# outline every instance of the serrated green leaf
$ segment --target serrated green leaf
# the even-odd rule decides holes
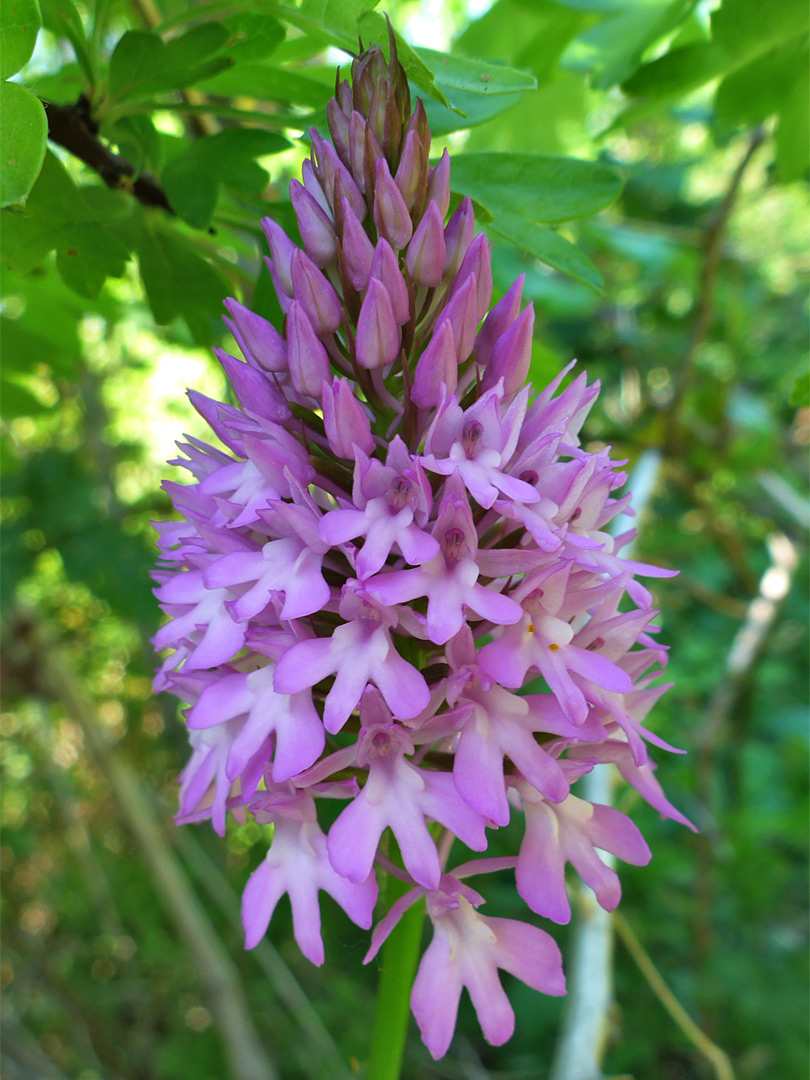
[[[604,165],[572,159],[523,154],[482,154],[457,155],[452,162],[451,183],[454,189],[470,195],[489,209],[496,219],[503,213],[509,213],[530,221],[554,223],[592,215],[613,202],[621,191],[622,183],[618,173]]]
[[[126,32],[118,41],[110,59],[108,83],[109,96],[114,99],[125,99],[138,89],[142,83],[152,78],[162,65],[164,45],[162,41],[157,35],[147,31],[132,30]]]
[[[39,0],[43,26],[58,37],[64,37],[71,42],[78,62],[88,82],[92,83],[94,77],[93,66],[90,60],[87,43],[81,18],[72,0]]]
[[[159,92],[183,88],[209,78],[233,65],[229,57],[213,55],[228,41],[228,31],[222,23],[208,22],[191,28],[188,32],[164,45],[159,35],[146,31],[127,31],[118,42],[110,60],[109,81],[109,97],[116,102],[135,99]]]
[[[107,276],[119,277],[123,275],[129,254],[128,250],[98,219],[98,210],[85,199],[57,158],[48,153],[24,209],[14,212],[6,211],[3,230],[3,259],[19,272],[25,272],[38,265],[51,250],[57,252],[57,267],[66,284],[80,295],[92,297],[98,294]]]
[[[33,52],[38,32],[42,24],[41,14],[37,0],[0,0],[0,77],[5,78],[18,72],[29,60]]]
[[[452,55],[425,48],[419,48],[415,51],[422,58],[433,73],[434,80],[446,91],[462,91],[469,94],[493,95],[521,93],[536,88],[537,80],[532,74],[509,66]]]
[[[227,283],[209,263],[195,252],[179,234],[170,232],[153,219],[148,219],[145,224],[138,247],[138,256],[144,288],[156,322],[165,326],[179,316],[185,320],[196,343],[209,346],[216,338],[222,301],[228,290]]]
[[[31,190],[41,169],[45,154],[47,139],[47,121],[42,103],[32,92],[16,83],[2,82],[0,86],[0,112],[3,118],[2,133],[2,144],[0,148],[0,207],[23,202]]]
[[[267,59],[285,40],[285,29],[276,17],[247,11],[235,14],[223,20],[223,24],[227,29],[229,37],[224,47],[230,57],[237,63]]]
[[[515,215],[501,212],[492,224],[486,226],[487,233],[498,236],[533,256],[542,262],[567,275],[590,286],[598,292],[602,291],[604,281],[596,268],[580,249],[553,230]]]
[[[289,148],[291,144],[280,135],[259,129],[234,128],[192,143],[166,165],[160,178],[172,206],[187,223],[197,228],[206,228],[214,213],[222,183],[252,194],[261,194],[268,181],[268,173],[256,163],[255,158],[277,153]]]

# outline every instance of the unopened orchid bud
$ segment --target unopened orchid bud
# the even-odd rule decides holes
[[[253,358],[258,365],[266,370],[279,372],[287,370],[287,344],[274,326],[267,320],[247,308],[234,299],[230,298],[225,301],[225,305],[232,319],[232,330],[243,353]]]
[[[375,446],[368,417],[360,402],[356,398],[347,379],[335,377],[331,385],[323,384],[321,402],[325,429],[330,448],[337,456],[350,460],[354,459],[356,447],[368,454],[373,453]]]
[[[395,181],[402,195],[408,210],[411,211],[425,189],[427,180],[427,157],[424,143],[420,141],[416,132],[412,131],[407,134],[403,146],[402,153],[395,177]]]
[[[470,274],[446,306],[442,317],[450,323],[456,344],[456,350],[459,362],[465,361],[471,353],[474,345],[478,322],[477,303],[477,282],[474,274]]]
[[[280,225],[271,218],[267,217],[261,220],[261,224],[269,244],[275,275],[287,295],[291,297],[293,293],[293,289],[290,266],[292,255],[297,248]]]
[[[456,275],[473,238],[474,230],[474,212],[471,199],[466,195],[461,201],[450,219],[444,231],[446,250],[446,257],[444,270],[445,276]]]
[[[315,199],[296,179],[290,183],[290,195],[304,246],[315,263],[322,268],[331,265],[336,256],[336,241],[333,223]]]
[[[353,111],[349,119],[349,150],[350,162],[349,167],[361,191],[366,193],[365,168],[366,122],[358,112]]]
[[[290,413],[283,394],[265,373],[245,363],[217,348],[214,352],[222,367],[240,403],[245,410],[278,422],[288,417]]]
[[[374,221],[379,231],[397,251],[404,249],[411,237],[413,228],[408,208],[399,189],[392,176],[386,160],[382,158],[376,162]]]
[[[435,329],[430,342],[417,363],[411,395],[412,400],[422,408],[431,408],[437,405],[441,396],[441,385],[444,384],[448,393],[454,393],[458,380],[458,360],[452,325],[446,318]]]
[[[312,160],[306,158],[302,166],[302,172],[303,184],[306,190],[312,197],[327,216],[331,220],[332,211],[319,175],[317,175]]]
[[[332,98],[327,106],[327,122],[336,150],[344,164],[350,166],[349,141],[349,118],[341,108],[337,99]]]
[[[519,313],[525,275],[520,275],[513,283],[506,294],[496,304],[488,314],[477,336],[475,346],[475,358],[479,366],[486,366],[490,361],[495,343],[515,320]]]
[[[335,331],[341,323],[343,311],[340,301],[333,287],[311,259],[301,250],[294,252],[291,262],[291,275],[293,284],[295,299],[302,304],[316,332],[321,335]]]
[[[400,269],[397,257],[387,240],[380,239],[376,247],[370,271],[370,276],[379,280],[385,287],[390,299],[394,317],[398,325],[402,325],[409,321],[410,313],[408,291]]]
[[[492,296],[493,287],[490,254],[491,246],[484,233],[480,233],[473,240],[468,248],[457,274],[450,292],[451,298],[460,288],[470,273],[475,274],[477,291],[477,315],[479,322],[486,315]]]
[[[411,240],[406,256],[406,265],[414,283],[428,287],[436,287],[441,283],[446,259],[443,218],[437,203],[431,201]]]
[[[496,342],[490,362],[485,370],[481,388],[486,390],[496,385],[502,377],[504,381],[504,395],[508,399],[515,395],[525,384],[530,366],[534,320],[534,306],[530,304]]]
[[[303,305],[297,301],[292,302],[287,317],[288,363],[293,386],[298,393],[316,397],[320,394],[322,383],[330,377],[330,366],[327,352],[315,331]]]
[[[448,150],[445,148],[438,163],[429,170],[426,197],[428,201],[436,202],[443,220],[448,211],[450,200],[450,159]]]
[[[400,335],[389,295],[383,284],[375,278],[370,278],[367,293],[362,305],[357,324],[356,345],[356,355],[358,364],[362,367],[369,369],[384,367],[392,363],[399,354],[400,344]]]
[[[358,292],[365,289],[368,283],[374,254],[374,247],[365,230],[353,213],[347,199],[343,202],[342,254],[352,285]]]

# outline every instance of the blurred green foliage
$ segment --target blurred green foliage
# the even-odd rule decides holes
[[[268,213],[291,225],[285,185],[301,164],[305,127],[322,124],[340,48],[381,33],[372,0],[180,4],[173,0],[17,0],[0,11],[3,69],[2,219],[4,680],[2,807],[4,1076],[220,1080],[228,1071],[196,956],[185,947],[110,787],[110,771],[79,721],[76,695],[138,780],[143,803],[161,824],[239,975],[252,1022],[283,1080],[337,1075],[306,1035],[301,1010],[257,954],[242,952],[237,894],[267,842],[256,825],[234,825],[224,843],[200,826],[175,837],[170,822],[186,736],[173,703],[151,697],[151,637],[158,620],[148,576],[153,557],[150,521],[169,513],[159,485],[176,436],[203,428],[183,395],[185,385],[219,396],[226,391],[205,347],[222,339],[221,300],[232,293],[277,317],[260,251],[258,217]],[[499,0],[491,6],[389,2],[415,92],[426,94],[432,129],[456,156],[456,185],[476,199],[493,241],[497,292],[523,272],[538,313],[532,379],[541,385],[574,356],[604,385],[586,435],[632,463],[649,447],[664,453],[658,494],[641,527],[639,556],[683,571],[656,589],[676,687],[656,709],[656,726],[688,756],[658,756],[663,786],[702,831],[697,839],[619,792],[620,806],[633,808],[655,854],[649,869],[623,868],[624,914],[685,1008],[730,1055],[740,1080],[806,1075],[807,561],[806,451],[810,430],[807,360],[807,6],[798,0],[764,5],[757,0]],[[328,965],[316,971],[296,954],[284,905],[273,921],[272,940],[333,1038],[349,1072],[362,1072],[376,971],[361,968],[365,937],[324,897]],[[641,1079],[700,1080],[712,1071],[655,1000],[629,956],[616,946],[616,1014],[604,1068]],[[435,1065],[415,1037],[409,1044],[405,1077],[546,1076],[562,1005],[513,984],[518,1033],[503,1049],[485,1046],[467,1001],[449,1058]],[[731,648],[770,561],[768,542],[781,533],[803,554],[777,618],[716,731],[708,722]],[[488,912],[525,917],[507,874],[488,883]],[[68,110],[68,133],[47,149],[45,100]],[[50,649],[66,656],[72,679],[58,692],[45,689]],[[86,165],[78,132],[104,151]]]

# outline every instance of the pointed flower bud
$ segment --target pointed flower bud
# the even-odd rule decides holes
[[[429,170],[427,192],[427,201],[436,202],[443,220],[449,210],[450,197],[450,160],[447,148],[445,148],[439,161],[434,167]]]
[[[430,203],[416,230],[408,247],[406,258],[406,265],[413,280],[416,284],[428,287],[435,287],[440,284],[443,276],[446,256],[443,219],[436,201]]]
[[[473,238],[474,228],[474,213],[472,203],[469,197],[465,196],[461,201],[449,221],[444,231],[444,235],[446,247],[446,257],[444,271],[445,276],[454,275],[458,270]]]
[[[489,313],[476,339],[475,350],[476,361],[481,366],[486,366],[490,361],[494,347],[497,341],[518,316],[520,309],[521,298],[525,275],[519,275],[508,291]]]
[[[458,360],[452,325],[446,318],[435,330],[430,342],[417,363],[411,395],[413,401],[422,408],[430,408],[437,405],[441,397],[441,384],[450,394],[455,391],[458,380]]]
[[[385,287],[390,299],[395,320],[399,326],[408,322],[410,315],[408,291],[400,269],[397,257],[387,240],[379,239],[371,266],[370,276],[379,280]]]
[[[309,257],[303,252],[299,250],[294,253],[291,262],[291,274],[295,297],[303,306],[316,332],[322,335],[337,330],[342,318],[342,306],[333,287]]]
[[[333,452],[344,459],[353,460],[356,447],[368,454],[373,453],[375,446],[368,417],[361,404],[354,395],[348,380],[335,377],[331,385],[324,384],[322,391],[322,405],[324,424],[329,445]]]
[[[229,298],[224,303],[233,320],[231,328],[244,355],[252,358],[258,365],[266,370],[279,372],[287,370],[287,346],[283,338],[269,321],[251,311],[234,299]]]
[[[397,251],[404,249],[411,237],[413,228],[408,208],[402,195],[390,172],[387,161],[381,158],[376,164],[374,219],[379,231]]]
[[[357,362],[364,368],[373,369],[387,366],[396,359],[400,348],[400,336],[389,295],[383,284],[375,278],[371,278],[366,296],[363,302],[357,324],[356,347]]]
[[[329,378],[330,372],[329,358],[325,348],[315,331],[303,305],[298,301],[292,301],[287,318],[288,357],[290,373],[295,391],[316,398],[321,393],[321,384]]]
[[[504,394],[506,399],[510,399],[524,386],[530,366],[534,320],[534,306],[530,304],[497,341],[494,348],[491,362],[486,369],[481,389],[486,390],[496,385],[501,378],[504,380]]]
[[[309,255],[320,268],[333,264],[336,254],[336,244],[334,228],[329,217],[311,194],[296,179],[290,183],[290,195],[304,245]]]
[[[344,199],[343,208],[342,252],[351,283],[358,292],[366,289],[368,282],[374,257],[374,247],[365,230],[352,211],[348,200]]]

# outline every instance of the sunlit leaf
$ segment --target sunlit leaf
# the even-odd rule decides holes
[[[32,92],[18,84],[4,81],[0,85],[0,112],[3,118],[2,143],[0,147],[0,206],[21,203],[26,199],[41,169],[45,154],[47,139],[47,121],[42,103]]]

